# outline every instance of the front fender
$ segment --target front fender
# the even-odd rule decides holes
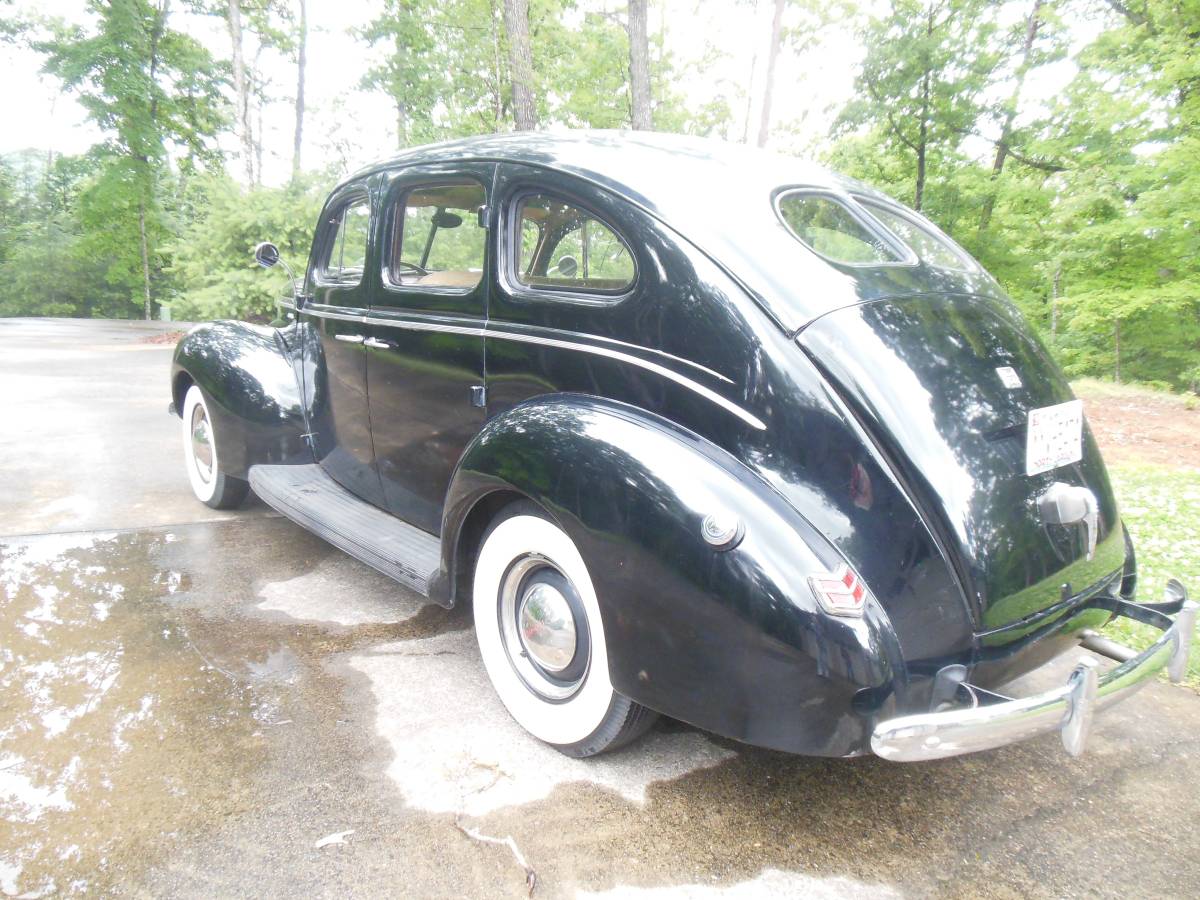
[[[807,576],[834,569],[842,560],[836,549],[784,500],[730,454],[671,423],[623,404],[582,396],[560,395],[529,401],[490,421],[462,457],[448,494],[442,532],[446,571],[452,574],[459,534],[473,509],[496,491],[519,493],[542,505],[573,538],[588,566],[601,607],[613,685],[620,693],[663,713],[738,740],[793,752],[842,756],[866,751],[874,719],[894,708],[897,678],[905,678],[898,644],[883,609],[874,604],[862,620],[833,617],[821,612],[808,586]],[[745,525],[744,538],[731,550],[715,550],[701,536],[701,521],[715,510],[735,511]]]
[[[312,462],[312,454],[302,438],[306,430],[296,372],[283,337],[277,329],[229,320],[200,325],[188,332],[177,344],[172,362],[171,385],[175,410],[180,413],[187,388],[194,383],[204,392],[212,419],[218,456],[227,474],[244,478],[253,464]]]

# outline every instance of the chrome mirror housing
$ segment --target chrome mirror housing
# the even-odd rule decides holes
[[[280,262],[280,254],[276,245],[268,241],[265,241],[258,244],[254,250],[254,258],[257,264],[264,268],[271,268]]]
[[[300,290],[293,270],[281,256],[278,248],[273,242],[265,241],[255,246],[254,253],[254,260],[259,266],[269,269],[281,264],[291,282],[293,303],[300,304]]]

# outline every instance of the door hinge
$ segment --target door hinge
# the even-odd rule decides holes
[[[470,390],[471,394],[471,404],[475,407],[482,408],[486,406],[486,387],[482,385],[473,385]]]
[[[478,226],[486,229],[488,226],[488,218],[490,207],[485,204],[478,209]]]
[[[317,436],[317,432],[308,432],[303,434],[299,437],[312,449],[315,450],[315,439]]]

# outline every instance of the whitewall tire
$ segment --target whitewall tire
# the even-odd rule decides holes
[[[244,500],[249,486],[245,480],[229,476],[221,469],[212,422],[206,401],[199,387],[191,384],[186,393],[182,410],[182,431],[185,467],[194,495],[202,502],[215,509],[229,509],[237,506]]]
[[[494,688],[511,715],[528,732],[566,754],[579,757],[590,756],[626,743],[648,730],[657,715],[615,692],[610,682],[605,637],[595,592],[583,559],[569,536],[531,503],[523,502],[512,505],[498,516],[485,535],[476,560],[473,593],[475,627],[483,662]]]

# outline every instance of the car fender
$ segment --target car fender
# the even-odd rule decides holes
[[[834,570],[844,560],[835,548],[767,484],[721,448],[665,420],[629,406],[592,397],[562,394],[530,400],[491,420],[464,453],[449,488],[443,521],[443,565],[451,585],[464,589],[473,514],[492,496],[520,495],[538,503],[573,539],[587,564],[599,601],[609,655],[610,676],[616,691],[665,714],[741,741],[797,752],[841,757],[866,751],[873,719],[895,705],[895,679],[905,677],[898,643],[883,608],[871,601],[863,618],[830,616],[821,610],[809,586],[808,576]],[[722,550],[704,539],[701,524],[712,513],[734,513],[740,520],[740,538]]]
[[[277,329],[240,322],[222,321],[195,326],[178,342],[173,358],[171,380],[173,408],[180,415],[188,386],[196,384],[204,392],[213,422],[218,457],[226,474],[244,478],[253,464],[313,462],[312,454],[304,440],[306,430],[297,375],[284,338]]]

